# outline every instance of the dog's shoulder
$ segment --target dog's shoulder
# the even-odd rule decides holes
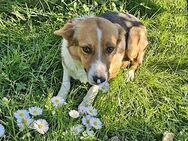
[[[87,75],[81,63],[77,60],[73,59],[68,50],[68,43],[66,39],[63,39],[62,41],[61,50],[62,64],[64,69],[66,69],[69,75],[75,79],[77,79],[84,83],[85,83],[89,80],[87,80]]]

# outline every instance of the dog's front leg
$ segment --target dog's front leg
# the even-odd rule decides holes
[[[60,96],[65,100],[66,100],[68,93],[70,89],[70,78],[69,74],[68,74],[66,69],[65,68],[64,66],[63,79],[62,84],[60,89],[58,93],[58,96]]]
[[[92,105],[94,101],[96,96],[97,96],[99,88],[99,86],[95,85],[93,85],[89,90],[84,98],[82,102],[79,106],[81,106]]]

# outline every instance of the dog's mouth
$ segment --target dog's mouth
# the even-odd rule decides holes
[[[104,82],[108,80],[108,74],[107,70],[108,70],[106,66],[106,64],[105,64],[100,61],[94,61],[96,62],[92,63],[89,69],[84,69],[87,74],[88,82],[92,85],[99,85]]]
[[[106,75],[102,76],[92,75],[87,74],[88,82],[92,85],[99,85],[103,83],[108,81],[108,79]]]

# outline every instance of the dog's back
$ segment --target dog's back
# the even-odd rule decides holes
[[[121,13],[111,12],[107,12],[99,16],[102,17],[112,22],[112,23],[116,23],[122,26],[125,30],[126,31],[128,31],[131,27],[136,26],[143,26],[143,24],[138,20],[140,19],[138,19],[132,15],[131,15],[127,13]]]

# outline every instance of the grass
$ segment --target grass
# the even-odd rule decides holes
[[[161,140],[164,132],[169,131],[174,132],[176,141],[188,141],[188,62],[188,33],[186,0],[131,0],[113,1],[109,0],[101,1],[75,1],[65,0],[62,2],[59,0],[0,0],[0,123],[4,125],[6,132],[5,136],[0,140],[30,141],[28,140],[43,141],[50,141],[63,140],[68,141],[87,140],[99,140],[103,141],[108,140],[114,136],[118,136],[121,140],[130,141],[157,141]],[[68,104],[64,107],[62,111],[54,115],[52,114],[54,110],[50,103],[50,98],[58,93],[61,83],[62,71],[60,55],[60,46],[61,38],[56,37],[52,34],[55,29],[62,27],[67,20],[73,17],[88,14],[91,10],[95,16],[107,10],[120,11],[128,11],[140,18],[147,27],[148,33],[149,44],[143,64],[139,68],[136,74],[136,78],[133,82],[125,83],[125,73],[121,71],[118,77],[110,81],[111,90],[106,94],[100,93],[97,98],[94,106],[99,110],[99,116],[103,123],[103,128],[95,133],[95,137],[79,136],[73,136],[70,132],[70,128],[81,120],[73,120],[69,118],[68,113],[69,109],[76,109],[89,88],[89,84],[84,85],[77,81],[73,81],[71,90],[67,100]],[[32,130],[19,131],[12,113],[21,108],[28,108],[31,106],[39,106],[43,108],[44,114],[40,117],[46,119],[50,125],[50,129],[44,136]],[[3,97],[8,98],[8,101],[3,100]],[[29,131],[30,136],[27,136]]]

